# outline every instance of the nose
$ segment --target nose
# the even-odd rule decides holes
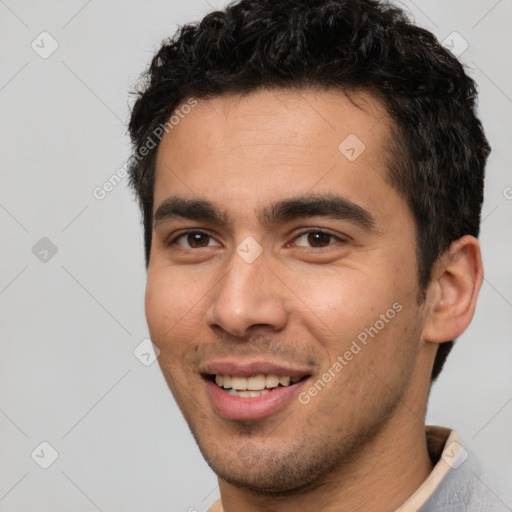
[[[221,329],[233,336],[241,338],[247,336],[248,330],[252,327],[259,326],[278,331],[285,327],[288,317],[286,306],[287,289],[285,284],[277,277],[262,256],[252,263],[248,263],[235,253],[228,271],[217,285],[206,314],[206,324],[213,329]]]

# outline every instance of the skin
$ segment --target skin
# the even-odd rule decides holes
[[[154,226],[146,293],[146,315],[152,341],[161,351],[158,361],[165,378],[207,462],[218,475],[224,511],[288,511],[297,510],[390,511],[405,503],[433,469],[426,447],[424,425],[431,371],[438,344],[458,336],[470,323],[483,276],[478,242],[470,235],[456,241],[436,265],[423,304],[418,304],[418,279],[414,220],[405,200],[386,182],[387,143],[391,122],[377,99],[362,91],[351,94],[351,99],[341,92],[273,90],[241,95],[230,94],[199,102],[162,140],[157,154],[154,211],[170,196],[209,199],[231,216],[231,225],[184,219],[165,219]],[[273,359],[280,363],[308,367],[314,383],[348,349],[361,331],[373,325],[396,302],[403,308],[307,405],[294,400],[270,417],[249,421],[229,420],[217,414],[210,404],[199,366],[224,355],[239,360]],[[375,220],[375,229],[369,231],[349,221],[319,217],[295,218],[276,225],[258,221],[257,208],[286,198],[315,193],[337,193],[368,211]],[[355,134],[367,147],[355,161],[349,161],[337,147],[350,134]],[[264,252],[250,264],[235,251],[248,235],[254,237]],[[172,242],[186,228],[206,233],[198,246],[186,235]],[[326,229],[334,237],[319,240],[301,232]]]

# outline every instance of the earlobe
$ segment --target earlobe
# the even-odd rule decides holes
[[[428,306],[423,333],[423,339],[428,342],[435,343],[440,343],[454,339],[464,332],[472,320],[478,295],[483,279],[483,269],[479,242],[472,236],[467,235],[453,242],[450,247],[437,262],[432,273],[432,278],[427,295]]]

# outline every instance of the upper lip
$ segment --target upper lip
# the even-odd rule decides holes
[[[280,364],[268,361],[256,361],[217,360],[203,364],[200,369],[200,373],[206,375],[225,375],[247,377],[255,376],[262,374],[267,375],[271,374],[281,376],[289,376],[292,378],[301,378],[307,375],[311,375],[311,369],[294,365]]]

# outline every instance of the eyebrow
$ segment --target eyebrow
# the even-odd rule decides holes
[[[312,194],[288,198],[261,208],[257,212],[258,219],[263,224],[276,224],[299,218],[316,217],[316,216],[348,221],[368,231],[375,230],[375,220],[369,212],[353,202],[341,196],[330,194]],[[166,220],[179,218],[200,221],[204,221],[231,226],[233,222],[227,211],[221,209],[211,201],[205,199],[195,198],[191,199],[177,196],[172,196],[163,201],[157,209],[154,215],[154,227]]]

